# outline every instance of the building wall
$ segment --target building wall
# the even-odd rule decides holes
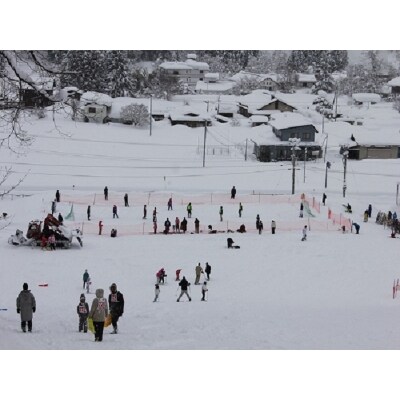
[[[315,133],[316,131],[314,125],[307,125],[305,126],[293,127],[279,130],[273,127],[273,131],[278,138],[282,141],[287,141],[291,138],[300,138],[304,142],[315,142]]]

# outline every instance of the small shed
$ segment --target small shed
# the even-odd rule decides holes
[[[193,109],[189,106],[184,106],[184,107],[174,110],[169,113],[169,119],[172,125],[185,125],[189,127],[193,127],[193,128],[197,127],[212,126],[211,120],[211,116],[209,113],[197,110],[198,109]]]
[[[378,94],[374,93],[355,93],[351,96],[353,100],[356,105],[365,105],[369,106],[371,104],[376,104],[380,102],[382,97]]]
[[[95,92],[85,92],[81,97],[81,107],[85,122],[91,122],[104,123],[108,122],[108,115],[111,109],[112,102],[112,98],[109,96],[101,93]]]
[[[390,87],[391,87],[391,92],[396,95],[400,94],[400,77],[397,77],[391,80],[386,84]]]
[[[263,125],[267,125],[269,121],[269,120],[268,116],[260,115],[254,115],[249,118],[252,127]]]

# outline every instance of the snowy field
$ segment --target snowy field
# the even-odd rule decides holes
[[[398,315],[400,299],[392,299],[392,281],[400,277],[398,261],[400,240],[389,238],[390,232],[374,222],[378,211],[400,211],[396,206],[396,184],[399,180],[400,160],[380,160],[348,161],[346,199],[342,196],[343,166],[334,138],[335,129],[329,129],[328,159],[333,162],[328,177],[328,188],[324,189],[325,165],[323,160],[306,163],[305,176],[302,162],[296,172],[296,195],[291,196],[291,163],[260,163],[250,158],[244,161],[243,142],[251,134],[252,128],[211,127],[207,145],[230,145],[229,153],[207,154],[203,169],[203,128],[170,127],[166,122],[155,123],[151,137],[148,130],[115,124],[105,125],[75,123],[57,115],[57,130],[49,116],[42,120],[27,120],[25,127],[35,139],[23,155],[18,156],[2,148],[0,154],[2,166],[12,165],[14,181],[28,174],[17,190],[0,201],[1,211],[9,214],[8,224],[3,220],[0,232],[1,266],[0,293],[0,310],[0,349],[8,350],[400,350]],[[29,220],[45,218],[57,189],[62,193],[57,211],[67,216],[73,203],[74,221],[64,221],[67,226],[84,228],[83,248],[76,244],[70,249],[51,252],[29,247],[13,247],[6,242],[17,228],[26,232]],[[125,299],[125,312],[119,323],[119,335],[111,335],[108,327],[102,343],[95,343],[92,333],[79,333],[76,309],[82,289],[82,274],[87,268],[94,284],[87,298],[90,305],[96,288],[103,288],[108,296],[110,283],[116,282]],[[22,333],[14,302],[24,282],[28,283],[37,301],[32,334]],[[189,219],[188,234],[152,235],[151,212],[157,206],[159,231],[167,217],[172,221],[186,215],[186,201],[193,201],[193,218]],[[342,231],[327,218],[329,209],[347,219],[342,204],[348,202],[353,206],[351,219],[361,225],[360,235]],[[194,286],[194,267],[211,263],[212,269],[207,302],[201,302],[200,286]],[[178,286],[173,277],[178,266],[190,282],[193,301],[177,303]],[[299,217],[300,193],[320,204],[323,192],[328,196],[326,206],[320,206],[320,212],[311,207],[312,216]],[[195,364],[212,353],[174,353],[160,356],[180,360],[171,365]],[[167,282],[161,286],[160,301],[153,304],[155,273],[162,266],[168,273]],[[208,223],[219,230],[237,229],[243,222],[248,233],[207,233]],[[259,213],[265,228],[260,236],[255,229],[255,218]],[[372,204],[372,219],[365,224],[362,220],[367,205]],[[241,249],[227,250],[226,237],[232,237]],[[301,227],[306,224],[311,228],[306,242],[301,241]],[[202,233],[193,235],[195,217],[200,219]],[[272,219],[277,220],[277,234],[272,236],[269,228]],[[97,235],[98,220],[105,222],[104,235]],[[119,219],[112,219],[112,204],[119,206]],[[166,201],[171,195],[174,200],[173,211],[167,211]],[[86,208],[92,204],[92,221],[86,221]],[[150,363],[157,364],[158,353],[149,352]],[[102,193],[107,184],[111,200],[104,201]],[[236,353],[226,353],[226,361],[235,363]],[[230,199],[230,190],[234,184],[237,189],[236,200]],[[130,207],[123,207],[124,193],[129,193]],[[324,354],[306,353],[319,363]],[[147,221],[142,220],[144,203],[149,207]],[[218,211],[221,204],[224,208],[224,221],[220,223]],[[109,233],[114,226],[121,234],[111,239]],[[238,205],[242,200],[244,209],[242,219],[238,215]],[[302,368],[295,355],[290,364]],[[99,353],[93,352],[93,358],[101,364]],[[247,362],[246,353],[241,353],[241,363]],[[272,351],[267,357],[277,357]],[[85,359],[91,355],[80,354]]]

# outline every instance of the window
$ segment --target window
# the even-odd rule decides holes
[[[174,70],[173,73],[175,75],[179,75],[179,71],[178,70]]]
[[[203,73],[204,73],[204,70],[201,70],[198,72]]]
[[[88,109],[88,113],[91,114],[95,114],[96,112],[96,108],[94,107],[89,107]]]

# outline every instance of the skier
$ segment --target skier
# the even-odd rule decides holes
[[[104,322],[109,313],[108,303],[106,298],[104,298],[104,289],[97,288],[96,291],[96,297],[93,299],[90,311],[88,317],[93,320],[95,340],[101,342],[103,338]]]
[[[148,206],[144,205],[143,212],[143,219],[146,219],[147,217],[147,207]]]
[[[325,193],[323,193],[322,200],[323,205],[325,206],[325,202],[327,197]]]
[[[223,220],[223,206],[220,206],[219,212],[220,218],[221,223]]]
[[[57,190],[55,196],[56,202],[60,202],[60,194],[59,190]]]
[[[167,205],[168,207],[168,211],[171,210],[173,210],[172,205],[172,198],[169,198]]]
[[[198,264],[195,268],[195,275],[196,273],[195,283],[193,284],[197,285],[199,284],[200,278],[202,273],[204,273],[200,263],[198,263]]]
[[[359,234],[360,226],[360,225],[354,222],[351,224],[355,227],[356,233],[357,234]]]
[[[235,199],[236,193],[236,189],[234,185],[231,190],[231,199]]]
[[[16,302],[17,312],[21,317],[21,328],[23,332],[26,332],[26,323],[28,326],[28,331],[32,333],[32,322],[33,314],[36,310],[36,301],[34,296],[28,288],[28,283],[23,283],[23,289],[18,296]]]
[[[181,269],[177,269],[176,272],[176,281],[179,281],[180,279],[180,273],[182,270]]]
[[[275,234],[276,228],[276,224],[275,220],[272,220],[271,225],[271,230],[272,234]]]
[[[155,297],[153,301],[154,302],[156,302],[158,300],[160,292],[160,288],[158,284],[155,284]]]
[[[263,222],[260,220],[258,224],[258,228],[259,234],[261,234],[263,230]]]
[[[102,233],[103,224],[101,220],[100,220],[98,225],[99,229],[99,235],[103,234]]]
[[[92,206],[88,205],[87,210],[87,215],[88,221],[90,221],[91,213],[91,207]]]
[[[300,212],[299,217],[302,218],[303,218],[303,211],[304,207],[303,200],[300,205]]]
[[[227,238],[227,244],[228,248],[233,248],[233,244],[234,242],[232,238]]]
[[[110,332],[114,334],[118,333],[118,328],[117,323],[119,319],[123,314],[124,310],[124,298],[122,293],[117,290],[117,286],[114,282],[110,287],[110,292],[108,301],[110,308],[110,312],[112,319],[113,332]]]
[[[157,234],[157,224],[156,220],[154,221],[153,222],[153,230],[154,234]]]
[[[188,219],[189,218],[191,218],[192,214],[192,205],[190,201],[187,206]]]
[[[211,269],[211,265],[207,262],[206,261],[205,272],[207,276],[207,280],[209,281],[210,279]]]
[[[62,224],[63,226],[63,218],[60,212],[58,216],[58,220],[61,226]]]
[[[80,301],[77,307],[77,311],[79,318],[79,332],[83,332],[86,333],[88,328],[87,321],[88,316],[89,312],[89,307],[87,301],[86,303],[85,295],[82,293],[80,296]]]
[[[184,217],[182,221],[181,222],[180,229],[184,232],[182,233],[186,233],[187,229],[187,221],[185,217]]]
[[[368,217],[369,215],[368,210],[365,210],[364,215],[364,219],[363,220],[364,222],[368,222]]]
[[[306,241],[307,239],[307,225],[305,225],[302,231],[302,237],[301,241]]]
[[[207,282],[204,282],[202,286],[202,296],[201,301],[205,301],[205,295],[208,290],[207,286]]]
[[[105,186],[104,191],[104,196],[105,200],[108,200],[108,188],[109,187]]]
[[[90,287],[92,283],[91,280],[90,276],[89,276],[86,283],[86,291],[88,295],[90,291]]]
[[[117,230],[115,228],[111,229],[111,231],[110,236],[114,238],[117,237]]]
[[[83,275],[83,289],[85,289],[86,285],[87,281],[88,283],[89,278],[89,274],[87,269],[85,269],[85,271]]]
[[[178,217],[176,217],[175,222],[175,229],[176,233],[180,233],[180,221]]]
[[[184,295],[185,293],[188,298],[190,302],[191,300],[191,298],[188,293],[188,289],[190,286],[190,284],[186,279],[184,275],[182,279],[179,283],[180,288],[181,286],[181,291],[180,295],[177,300],[177,302],[179,302],[181,297]]]
[[[194,224],[195,222],[195,233],[199,233],[200,220],[199,222],[198,218],[196,218]]]
[[[157,213],[156,207],[154,207],[153,214],[153,222],[156,222],[157,220],[157,215],[156,217]]]
[[[162,268],[156,273],[157,283],[160,284],[160,283],[164,284],[165,277],[167,276],[165,272],[165,270],[166,269]]]
[[[113,218],[117,217],[118,219],[119,217],[117,211],[117,206],[115,205],[114,204],[112,210],[113,214]]]
[[[128,196],[127,192],[126,194],[125,192],[124,199],[124,203],[125,207],[129,207]]]
[[[239,206],[239,216],[241,219],[243,208],[242,204],[240,201]]]
[[[372,206],[373,205],[369,204],[368,209],[368,214],[369,218],[371,218],[372,212]]]

